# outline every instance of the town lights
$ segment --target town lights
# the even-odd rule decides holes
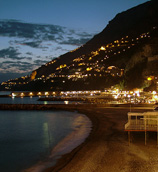
[[[156,91],[153,91],[152,94],[155,95],[156,93]]]
[[[30,97],[31,99],[33,95],[33,93],[32,92],[29,93]]]
[[[24,95],[24,94],[25,93],[21,93],[20,95],[22,99]]]
[[[103,46],[99,49],[101,50],[105,50],[107,49]]]
[[[64,101],[65,104],[69,104],[69,101]]]
[[[41,92],[38,92],[38,95],[41,95]]]
[[[115,94],[114,99],[117,99],[119,97],[116,95]]]
[[[41,96],[41,92],[38,92],[37,96],[38,95],[40,98]]]
[[[148,77],[147,80],[150,81],[153,79],[150,77]]]
[[[49,93],[47,92],[45,92],[45,96],[48,97]]]
[[[31,96],[34,94],[31,92],[28,94]]]
[[[15,98],[16,94],[15,96],[15,93],[12,93],[12,98]]]

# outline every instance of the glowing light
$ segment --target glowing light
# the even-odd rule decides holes
[[[46,101],[44,101],[44,104],[47,105],[49,103]]]
[[[117,41],[114,41],[114,43],[119,43],[119,40],[115,40]]]
[[[103,46],[99,49],[101,50],[105,50],[107,49]]]
[[[38,92],[38,95],[41,95],[41,92]]]
[[[137,93],[137,96],[140,97],[140,95],[141,94]]]
[[[22,99],[24,95],[24,94],[25,93],[21,93],[20,95]]]
[[[45,96],[48,97],[49,93],[47,92],[45,92]]]
[[[69,101],[64,101],[65,104],[69,104]]]
[[[114,66],[110,66],[106,69],[111,70],[116,67]]]
[[[16,96],[15,93],[12,93],[12,97],[15,97]]]
[[[151,93],[155,95],[156,93],[156,91],[154,91]]]
[[[90,71],[93,69],[90,67],[89,67],[85,70]]]
[[[153,79],[150,77],[148,77],[147,80],[150,81]]]
[[[119,97],[116,95],[113,97],[116,99]]]

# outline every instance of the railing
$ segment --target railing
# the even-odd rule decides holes
[[[158,128],[157,121],[153,122],[152,117],[150,120],[146,120],[146,123],[144,119],[134,120],[127,121],[129,122],[125,124],[125,130],[140,131],[146,131],[144,130],[151,131],[157,131]]]

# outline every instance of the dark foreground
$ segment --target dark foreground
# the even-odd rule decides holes
[[[74,150],[69,154],[63,156],[58,162],[56,166],[49,169],[45,172],[53,172],[57,171],[64,172],[97,172],[95,171],[104,172],[140,172],[154,172],[158,171],[158,151],[156,143],[156,135],[153,133],[148,133],[148,137],[147,146],[144,145],[144,133],[139,133],[133,134],[133,139],[131,144],[129,146],[128,141],[127,134],[124,130],[124,125],[127,121],[127,112],[129,112],[129,108],[117,107],[113,108],[95,107],[88,107],[85,109],[78,107],[78,111],[85,114],[92,120],[93,124],[93,129],[90,135],[85,142]],[[135,108],[137,109],[132,108],[132,111],[147,111],[152,110],[152,108],[146,109]]]
[[[54,108],[57,109],[69,110],[71,111],[76,110],[88,116],[91,120],[93,124],[93,128],[91,133],[84,143],[79,146],[70,153],[63,156],[59,160],[55,166],[44,171],[47,172],[58,172],[56,171],[65,172],[121,172],[154,172],[158,171],[158,151],[156,143],[156,133],[148,133],[148,138],[146,147],[144,144],[144,133],[133,133],[132,142],[129,146],[127,134],[124,130],[124,126],[127,121],[127,114],[129,111],[129,107],[114,107],[96,106],[88,105],[84,106],[80,105],[74,106],[76,105],[66,106],[65,105],[57,106],[55,104]],[[131,111],[136,112],[152,111],[154,109],[151,107],[132,107]]]

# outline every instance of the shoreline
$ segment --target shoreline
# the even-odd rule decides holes
[[[81,150],[83,146],[87,144],[87,140],[88,142],[91,137],[91,134],[92,136],[94,131],[96,127],[95,123],[96,121],[96,120],[91,118],[91,117],[84,112],[82,108],[78,107],[79,108],[74,108],[70,107],[65,109],[65,108],[62,107],[62,111],[63,110],[70,111],[74,111],[74,110],[78,112],[76,113],[82,114],[88,117],[88,118],[91,122],[92,123],[91,130],[89,134],[81,144],[76,147],[70,152],[62,155],[58,160],[55,165],[51,167],[44,170],[43,172],[53,172],[57,171],[55,172],[59,171],[65,167],[73,158],[80,150],[80,148]],[[61,110],[59,107],[59,109],[57,108],[59,110]]]
[[[74,149],[84,142],[84,141],[88,136],[91,130],[92,126],[92,124],[88,117],[86,115],[76,112],[72,112],[71,116],[73,117],[73,130],[70,132],[63,138],[54,146],[51,148],[50,153],[43,161],[41,158],[41,160],[31,166],[27,168],[22,170],[22,172],[41,172],[50,167],[54,166],[58,160],[59,159],[64,155],[69,153]],[[66,112],[70,113],[69,111]]]
[[[76,171],[89,172],[93,172],[97,171],[102,172],[114,172],[119,171],[123,172],[136,171],[142,172],[146,171],[149,172],[154,171],[158,171],[157,162],[158,164],[157,155],[158,151],[156,143],[156,139],[152,138],[155,136],[151,136],[147,143],[147,146],[144,145],[144,135],[141,134],[141,137],[134,134],[134,141],[128,146],[128,139],[127,134],[124,130],[124,125],[127,121],[127,112],[129,112],[129,108],[117,108],[95,107],[85,108],[79,107],[75,109],[80,113],[85,114],[92,122],[93,127],[90,134],[83,143],[69,153],[64,155],[57,161],[56,165],[45,170],[42,172],[58,172],[56,171],[65,172],[72,172]],[[147,111],[152,109],[139,108],[137,109],[133,108],[132,110],[136,112],[140,111],[141,112]],[[71,107],[69,110],[72,111]]]
[[[53,166],[42,171],[45,172],[80,172],[97,172],[95,171],[104,172],[134,172],[132,171],[140,172],[144,172],[158,171],[158,162],[157,155],[158,151],[156,141],[156,136],[150,132],[148,135],[147,146],[144,145],[144,134],[133,134],[133,139],[130,145],[128,143],[128,139],[127,132],[124,131],[124,126],[127,121],[127,114],[131,109],[133,113],[136,112],[153,111],[153,105],[146,107],[140,107],[136,106],[131,108],[128,106],[123,107],[123,106],[118,107],[88,104],[88,105],[52,105],[42,108],[43,104],[40,106],[41,108],[35,108],[34,105],[32,110],[57,110],[76,111],[87,116],[91,120],[92,124],[92,129],[89,135],[83,143],[78,146],[69,153],[62,155],[62,157],[58,159],[57,163]],[[24,106],[26,111],[29,105]],[[24,110],[23,108],[19,110]]]

